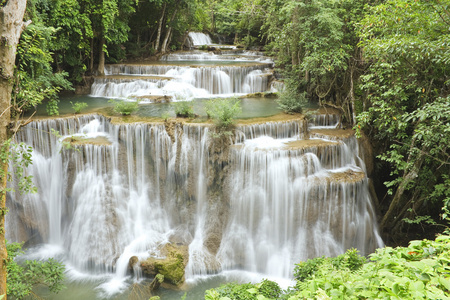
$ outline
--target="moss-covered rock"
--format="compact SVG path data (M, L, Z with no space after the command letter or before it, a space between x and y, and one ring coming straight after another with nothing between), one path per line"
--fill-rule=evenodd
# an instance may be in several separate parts
M181 245L165 244L161 250L161 253L166 257L161 259L152 257L148 259L141 263L141 267L145 273L156 276L158 274L164 275L164 280L165 282L179 286L184 283L185 268L187 264L188 260L188 249L186 245Z

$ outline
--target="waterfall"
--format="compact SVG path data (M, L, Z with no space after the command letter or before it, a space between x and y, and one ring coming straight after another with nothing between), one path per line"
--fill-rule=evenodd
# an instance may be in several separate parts
M222 66L198 67L167 65L108 65L104 68L111 76L96 78L91 90L92 96L101 97L109 97L130 98L150 95L169 96L175 100L190 100L193 98L206 98L210 96L240 94L246 93L263 92L267 90L269 73L262 74L262 70L266 69L268 64L255 63L247 66ZM159 76L159 79L153 78L142 78L139 76Z
M128 266L130 258L135 256L142 260L150 256L161 257L159 250L165 244L174 242L189 246L189 260L186 270L186 280L212 273L236 269L287 278L292 275L294 264L309 258L324 255L337 255L354 246L365 255L383 244L377 232L375 212L370 199L364 165L359 158L355 136L329 138L325 133L313 133L308 141L301 138L307 135L306 123L298 120L238 126L231 146L222 149L212 137L209 126L182 124L167 127L162 124L113 124L106 118L95 114L80 117L33 121L18 133L17 140L33 147L33 165L26 171L33 175L39 193L33 195L8 194L7 236L9 241L29 241L28 243L56 245L62 249L65 262L69 268L87 276L94 274L115 278L99 287L107 297L121 291L131 271ZM62 148L62 141L72 141L72 148ZM51 133L52 129L59 131L60 137Z
M195 46L206 45L211 45L212 43L210 36L201 32L189 32L189 36Z

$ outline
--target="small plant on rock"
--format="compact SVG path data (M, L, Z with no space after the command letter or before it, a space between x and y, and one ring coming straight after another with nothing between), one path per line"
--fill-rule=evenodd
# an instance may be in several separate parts
M137 101L117 101L113 99L112 99L107 102L114 104L114 111L117 113L124 115L130 115L135 112L139 109L139 100Z
M290 114L297 113L301 113L307 105L308 101L306 97L306 92L300 93L288 85L287 85L285 89L280 93L279 98L277 102L280 108L286 113Z
M82 112L80 111L88 107L88 104L84 102L78 102L72 103L74 102L70 101L72 109L73 109L75 114L78 114Z
M218 129L228 129L233 124L235 119L241 111L240 99L235 98L229 99L217 99L209 100L206 104L206 112L209 118L213 119L215 124Z
M174 102L172 105L173 108L177 117L190 118L194 118L195 116L193 108L192 102L188 101L181 101L179 102Z

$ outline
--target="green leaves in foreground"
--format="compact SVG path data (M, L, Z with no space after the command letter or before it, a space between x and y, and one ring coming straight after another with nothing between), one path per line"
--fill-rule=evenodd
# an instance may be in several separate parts
M65 268L61 263L51 259L47 261L26 261L22 264L19 264L13 259L17 256L22 253L21 245L17 243L7 244L8 257L7 266L7 291L8 297L12 296L16 299L22 299L33 293L32 290L36 285L42 285L47 286L50 291L54 293L57 293L63 289L64 272Z
M324 261L313 277L303 281L298 281L295 292L288 299L300 299L314 297L321 295L329 297L324 299L445 299L450 299L449 288L450 281L447 277L450 271L450 236L440 236L434 241L411 241L409 248L401 247L393 248L389 247L381 248L369 256L370 261L364 264L359 270L353 271L349 269L337 269L332 263L331 258Z
M264 279L261 283L255 284L248 283L239 285L240 284L230 283L222 286L216 289L207 290L205 296L205 300L230 300L234 299L245 300L261 300L278 299L281 294L281 290L277 283Z
M395 248L387 247L378 249L374 254L369 255L369 261L365 262L365 258L357 256L356 249L349 250L344 254L334 258L317 258L298 264L294 272L297 282L295 287L281 294L262 294L261 287L265 281L257 285L249 284L228 284L216 289L206 291L205 299L210 300L241 299L287 299L291 300L302 299L450 299L450 236L443 235L438 237L435 241L423 240L411 241L409 247L399 247Z

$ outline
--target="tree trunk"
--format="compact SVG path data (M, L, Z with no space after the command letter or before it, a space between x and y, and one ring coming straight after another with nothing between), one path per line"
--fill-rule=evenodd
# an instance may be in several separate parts
M105 44L105 38L102 36L100 44L99 64L98 65L98 75L102 76L105 75L104 69L105 67L105 53L103 49Z
M169 43L169 39L172 33L172 27L169 27L166 33L166 35L164 39L163 43L161 47L161 53L164 54L167 52L168 45Z
M409 201L409 197L405 195L406 188L409 183L417 178L419 171L426 156L421 152L418 157L410 155L408 162L414 159L414 163L411 169L404 173L402 180L397 189L392 200L388 210L384 215L382 220L380 226L383 231L390 231L398 222L402 220L404 216L405 208Z
M94 68L94 38L91 38L90 45L90 57L89 68L88 72L91 76L93 74Z
M355 125L356 123L355 99L354 92L354 84L353 80L354 72L354 67L352 64L350 67L350 81L349 96L351 103L351 108L352 112L351 117L351 126Z
M161 39L162 24L164 19L166 6L166 2L163 7L163 11L158 25L158 29L157 36L155 44L155 52L157 52L159 51L160 37Z
M180 3L180 0L179 0L175 3L175 7L172 15L169 21L168 22L169 26L164 39L163 43L161 47L161 52L163 55L166 51L168 47L169 41L169 39L172 33L172 26L169 25L173 22L177 13L178 8Z
M24 23L23 21L27 0L8 0L0 9L0 140L2 147L8 138L8 129L10 121L10 106L16 51L20 36L23 30L30 22ZM6 190L8 163L0 161L0 180L1 184L0 191L0 295L5 295L4 299L6 299L6 266L7 254L5 238L5 231L4 227L6 207L5 208L6 196ZM6 151L10 151L8 148L0 147Z

